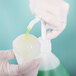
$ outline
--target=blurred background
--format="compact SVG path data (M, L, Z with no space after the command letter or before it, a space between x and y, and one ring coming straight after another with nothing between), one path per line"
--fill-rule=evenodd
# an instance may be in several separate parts
M26 32L26 28L29 23L34 17L30 11L29 6L29 0L0 0L0 50L5 50L12 49L12 43L13 41L17 36ZM76 76L76 0L64 0L66 1L70 4L70 8L68 16L67 28L66 26L65 32L64 30L63 33L55 39L53 40L52 41L52 50L55 55L61 60L69 72L71 76ZM40 32L41 26L40 28L40 23L36 24L36 26L34 26L31 32L33 34L37 37L39 37L41 34L41 30ZM12 59L14 60L8 61L12 64L15 63L13 64L17 64L17 63L16 59Z

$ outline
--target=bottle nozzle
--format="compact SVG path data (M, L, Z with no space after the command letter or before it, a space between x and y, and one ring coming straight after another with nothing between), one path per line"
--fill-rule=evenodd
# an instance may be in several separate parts
M35 19L30 22L27 28L28 31L30 31L36 23L40 21L40 19L36 17Z

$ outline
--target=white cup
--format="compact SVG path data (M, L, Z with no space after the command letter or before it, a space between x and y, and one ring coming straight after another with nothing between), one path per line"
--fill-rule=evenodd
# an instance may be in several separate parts
M27 35L23 34L19 36L13 41L13 50L15 54L16 58L18 62L18 64L22 64L25 59L26 61L40 57L40 50L41 46L39 40L34 36L30 34Z

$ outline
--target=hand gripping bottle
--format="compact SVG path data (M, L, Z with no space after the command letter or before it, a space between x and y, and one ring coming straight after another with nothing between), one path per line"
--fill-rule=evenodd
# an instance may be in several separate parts
M41 28L42 26L42 37L39 38L41 45L41 53L42 63L39 70L38 75L39 76L70 76L66 69L59 59L51 52L52 48L51 50L51 44L50 40L46 39L45 35L46 37L46 30L43 23L42 22Z

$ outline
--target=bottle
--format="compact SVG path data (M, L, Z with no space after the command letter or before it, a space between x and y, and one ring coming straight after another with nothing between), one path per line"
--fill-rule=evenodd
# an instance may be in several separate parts
M42 31L41 30L42 34L42 37L39 38L39 40L41 44L41 52L42 64L41 65L37 76L70 76L66 69L59 59L53 54L51 50L52 50L51 45L51 44L50 40L46 39L45 34L46 36L46 30L44 26L44 24L42 21L42 27L41 25Z

